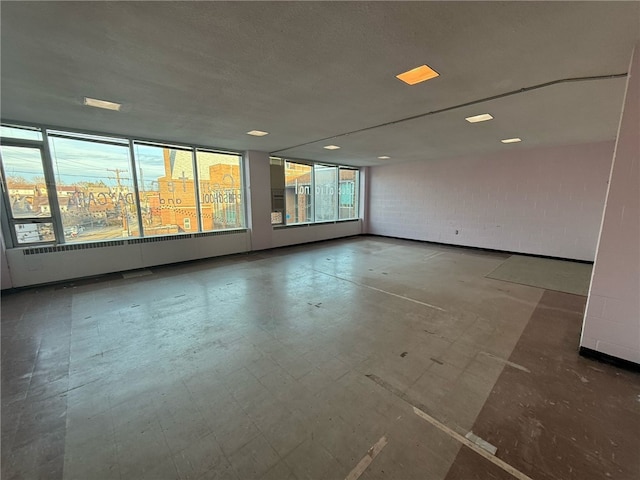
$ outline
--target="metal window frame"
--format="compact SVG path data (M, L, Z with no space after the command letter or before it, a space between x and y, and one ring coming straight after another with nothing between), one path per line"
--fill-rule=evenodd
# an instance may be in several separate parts
M204 219L202 217L200 195L201 195L200 188L197 153L207 153L238 156L238 161L239 175L241 182L241 186L239 189L242 195L242 215L243 225L240 227L232 227L235 228L247 228L247 212L246 191L247 180L245 177L245 163L246 159L243 153L220 150L209 148L200 148L196 147L194 150L194 166L197 179L198 209L198 221L204 223ZM204 230L201 224L200 231L204 233L219 231L217 230ZM212 218L212 224L215 224L215 220ZM225 219L227 214L225 210Z
M247 227L247 186L244 152L191 143L167 141L127 135L123 135L37 123L29 123L3 118L0 122L3 126L39 131L42 135L42 140L21 139L9 137L0 137L0 144L11 146L34 147L40 149L43 168L48 191L53 190L55 195L48 195L51 212L51 217L39 217L27 222L18 220L18 223L53 223L55 239L54 245L65 244L64 229L61 218L54 171L49 141L49 137L91 142L103 144L120 146L128 148L137 210L139 233L139 238L153 238L154 236L145 237L142 221L136 166L137 161L133 147L134 143L183 150L190 150L192 154L192 163L194 170L194 187L197 215L198 234L237 230L238 228L219 230L203 230L201 217L200 190L196 158L197 151L238 156L242 198L243 230ZM2 174L2 191L0 209L2 213L2 230L9 230L9 235L5 235L6 248L37 246L53 242L21 243L17 242L12 213L5 189L4 172L0 170ZM71 244L78 244L86 242L74 242ZM114 239L98 241L107 242ZM84 135L98 137L91 138Z
M178 148L192 148L212 151L216 153L231 153L239 155L243 154L241 150L225 149L200 144L183 142L171 140L160 140L142 136L135 136L124 134L102 132L93 130L63 127L54 125L33 122L33 123L24 122L11 119L0 118L0 124L22 128L34 129L41 129L43 135L50 130L54 132L64 132L73 135L74 133L82 135L92 135L98 137L128 140ZM77 136L73 139L79 139ZM120 146L124 143L118 143Z
M144 233L144 227L143 223L139 189L139 185L137 179L137 172L136 167L141 168L137 162L135 152L135 146L139 145L160 148L167 148L191 153L191 164L194 174L194 198L196 205L196 216L197 232L188 232L191 233L200 233L204 232L200 222L200 203L199 192L198 175L195 160L195 147L157 142L153 142L144 140L130 139L131 149L131 156L132 168L134 171L135 183L134 187L138 201L138 219L140 231L140 237L144 238L148 237ZM158 235L147 235L150 237L155 237Z
M285 211L284 226L304 225L316 223L315 212L315 181L314 168L315 162L306 161L304 160L292 159L283 157L284 165L283 171L284 177L285 193L286 191L286 162L309 166L311 168L310 181L310 196L312 200L312 206L310 210L313 218L309 221L305 222L287 223L286 220L286 213L287 209L286 200L286 192L285 194L284 203Z
M339 166L339 170L350 170L356 172L356 177L354 181L354 203L352 208L355 215L347 218L339 219L339 210L338 213L338 221L346 221L351 220L358 219L359 215L359 201L360 197L359 193L360 183L360 176L361 172L360 169L346 166ZM340 181L338 173L338 182ZM338 204L339 206L339 199Z
M61 225L54 212L60 211L57 199L57 192L47 146L46 137L43 131L43 140L14 139L3 137L0 144L6 146L39 150L41 164L45 181L50 212L50 216L32 217L15 217L11 205L8 189L7 177L4 168L4 162L0 162L0 182L2 190L2 204L3 228L9 229L9 236L5 235L5 242L8 248L25 247L37 245L56 244L60 243L60 238L64 238ZM15 225L34 224L38 223L51 223L54 231L54 241L22 242L18 241Z
M301 159L270 155L270 158L279 159L285 162L283 170L284 182L286 186L286 162L288 162L305 165L312 167L311 183L313 202L313 212L314 216L313 221L287 224L286 221L286 213L287 209L286 194L284 197L284 220L283 224L272 224L272 228L276 229L326 223L328 224L349 221L359 220L360 190L361 168L325 162L317 162ZM339 210L340 206L339 199L339 194L337 193L338 197L336 204L336 216L335 220L327 221L317 221L315 214L315 164L331 167L336 167L338 171L336 182L336 193L338 192L340 179L339 170L351 170L357 173L354 188L354 217L339 219Z
M318 162L313 164L313 172L314 182L315 184L316 167L320 167L335 168L336 175L335 176L334 190L336 197L336 203L332 219L328 219L318 220L317 209L317 205L316 192L314 188L314 223L328 223L337 221L339 216L339 198L338 194L339 180L339 174L340 166L338 165L322 163L323 162Z

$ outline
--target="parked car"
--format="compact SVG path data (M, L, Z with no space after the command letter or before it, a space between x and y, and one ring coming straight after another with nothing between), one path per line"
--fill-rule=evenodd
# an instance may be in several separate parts
M74 226L64 227L64 233L65 237L75 238L76 237L80 234L84 232L84 227L77 225Z

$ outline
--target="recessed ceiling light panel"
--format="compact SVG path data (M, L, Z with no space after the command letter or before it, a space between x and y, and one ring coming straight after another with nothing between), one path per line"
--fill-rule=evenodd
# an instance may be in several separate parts
M329 150L336 150L342 148L336 145L327 145L322 148Z
M391 158L388 156L379 156L378 159L384 160L389 159Z
M260 137L267 135L268 135L268 132L257 130L252 130L248 132L246 132L246 133L253 136Z
M86 97L84 97L84 105L89 106L116 111L119 111L121 107L121 104L113 102Z
M504 144L517 143L522 141L521 138L519 138L515 137L515 138L504 139L500 141Z
M438 77L440 73L438 73L430 67L425 64L400 74L395 77L409 85L413 85Z
M491 120L495 117L487 113L483 114L476 115L474 116L466 117L465 120L471 123L476 123Z

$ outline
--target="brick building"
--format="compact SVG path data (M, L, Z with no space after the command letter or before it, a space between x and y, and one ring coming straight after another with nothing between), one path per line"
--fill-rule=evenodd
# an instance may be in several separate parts
M165 176L158 178L158 195L147 195L145 201L149 201L149 214L152 220L146 220L150 227L154 224L166 229L171 226L180 232L198 232L198 217L192 156L190 151L177 150L165 148L164 153ZM198 176L200 195L202 230L215 230L242 227L244 213L242 204L241 175L239 164L228 163L228 156L222 154L206 153L204 158L198 158Z

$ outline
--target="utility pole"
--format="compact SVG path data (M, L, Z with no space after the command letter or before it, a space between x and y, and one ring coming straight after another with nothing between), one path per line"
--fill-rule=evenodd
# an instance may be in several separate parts
M139 193L140 211L143 217L143 224L148 218L151 225L151 213L150 213L148 197L146 194L145 189L143 169L142 167L139 167L139 172L140 184ZM144 212L142 208L144 202Z
M120 204L122 221L123 235L127 237L130 235L127 215L126 210L126 203L122 194L123 189L122 188L121 180L128 180L128 178L124 178L119 175L122 173L127 173L127 170L117 169L105 169L108 171L115 173L115 177L118 187L118 204Z

